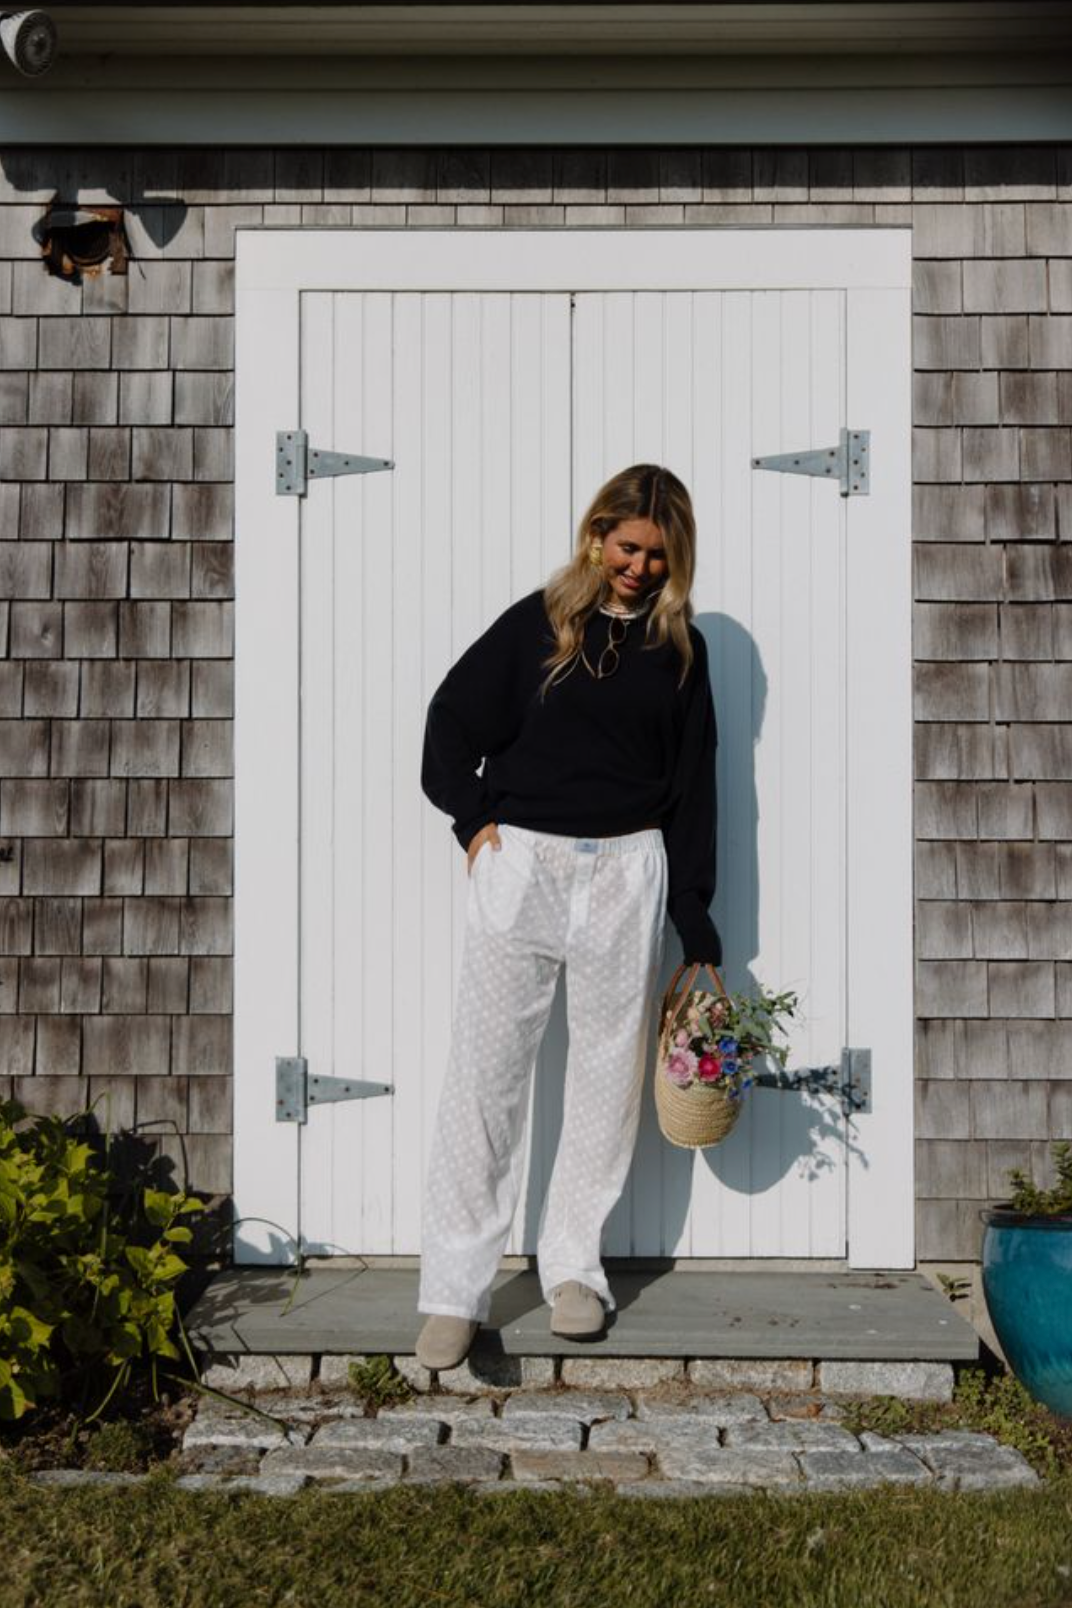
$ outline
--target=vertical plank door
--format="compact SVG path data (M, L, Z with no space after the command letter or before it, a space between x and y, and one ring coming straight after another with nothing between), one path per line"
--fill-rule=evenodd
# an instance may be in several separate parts
M757 472L753 455L838 441L845 384L845 296L837 290L583 292L575 297L573 458L576 514L596 487L619 467L636 462L665 463L690 490L697 524L696 623L707 643L718 727L719 883L713 912L724 943L726 988L797 988L801 1013L790 1037L789 1069L837 1064L847 1039L846 904L845 505L835 486L803 476ZM631 1178L608 1226L606 1250L613 1255L708 1257L842 1257L846 1250L846 1160L850 1138L839 1099L824 1093L754 1090L734 1131L720 1146L696 1153L674 1149L661 1140L649 1088ZM664 983L682 956L679 941L670 930Z
M300 1136L300 1234L310 1253L418 1253L420 1196L431 1123L446 1062L463 928L467 867L444 816L423 799L418 776L426 703L448 667L509 602L541 583L569 554L578 518L603 479L635 461L665 463L689 486L697 519L696 623L707 641L718 721L719 887L713 911L724 939L726 987L796 988L802 1008L790 1036L789 1070L837 1066L847 1043L882 1045L882 1009L854 1007L851 932L860 929L860 897L885 829L864 758L881 710L861 710L853 687L900 685L866 631L850 631L852 600L867 618L867 564L881 577L876 554L852 568L849 501L825 480L755 470L756 455L835 443L848 418L850 297L833 289L323 292L302 296L302 424L320 445L395 459L396 471L322 483L301 509L300 1035L311 1073L394 1082L395 1097L314 1107ZM758 1089L729 1140L702 1154L673 1150L659 1136L649 1089L631 1177L607 1228L609 1256L845 1257L851 1168L872 1165L835 1093ZM511 1252L532 1252L559 1129L567 1039L562 983L538 1060ZM681 955L669 929L664 983Z
M570 302L568 294L309 293L302 298L302 419L311 441L397 461L397 470L320 483L301 511L301 1044L310 1072L394 1083L395 1096L312 1107L300 1141L301 1240L312 1254L411 1254L419 1250L420 1192L432 1120L446 1061L462 938L467 869L447 817L423 798L419 774L426 704L453 661L511 601L537 586L569 553ZM511 1250L520 1250L525 1218L521 1212Z

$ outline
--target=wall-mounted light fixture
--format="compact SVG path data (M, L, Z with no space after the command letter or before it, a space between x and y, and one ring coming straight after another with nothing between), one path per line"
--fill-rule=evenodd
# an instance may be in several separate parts
M57 206L49 202L42 216L34 223L31 233L40 246L45 265L50 273L80 283L84 274L95 275L101 272L106 262L112 274L126 274L129 251L123 220L123 208L119 206Z
M47 71L55 61L58 45L57 30L51 17L41 9L16 12L0 12L0 44L13 65L24 75L35 76Z

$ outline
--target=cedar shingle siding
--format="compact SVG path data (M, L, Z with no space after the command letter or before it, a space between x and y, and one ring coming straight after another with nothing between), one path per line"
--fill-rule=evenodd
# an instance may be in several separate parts
M232 792L232 256L235 225L912 225L914 232L914 561L918 1252L922 1259L976 1256L979 1202L1004 1193L1006 1168L1045 1160L1050 1137L1072 1133L1072 147L1068 148L459 150L12 151L3 158L0 192L0 847L0 1082L33 1109L67 1112L107 1091L114 1124L146 1126L201 1191L230 1188ZM69 286L43 272L29 229L50 196L125 203L133 257L128 275Z

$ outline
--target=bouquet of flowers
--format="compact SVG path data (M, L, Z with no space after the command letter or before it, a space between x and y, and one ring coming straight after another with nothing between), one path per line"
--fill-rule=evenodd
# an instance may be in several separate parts
M693 965L684 991L675 997L678 982L687 968L683 964L675 974L663 999L655 1077L655 1096L661 1129L670 1142L690 1148L716 1143L730 1132L739 1114L741 1097L754 1082L753 1062L768 1055L784 1068L789 1046L775 1043L773 1035L795 1011L799 997L792 991L774 992L760 987L758 994L726 993L717 974L708 968L717 985L718 992L690 988L699 968Z

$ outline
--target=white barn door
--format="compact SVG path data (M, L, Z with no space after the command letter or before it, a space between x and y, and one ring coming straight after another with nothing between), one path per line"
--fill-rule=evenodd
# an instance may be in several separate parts
M889 231L795 231L791 271L780 231L631 231L593 253L585 231L440 231L418 252L411 230L345 234L328 270L299 234L281 255L250 235L239 247L236 1013L237 1210L292 1226L309 1254L419 1254L421 1183L448 1046L464 920L466 865L446 818L422 797L418 774L427 701L452 662L508 603L540 584L569 555L580 514L604 478L637 460L666 463L690 488L698 522L696 622L707 640L718 721L719 883L713 912L724 939L726 987L797 988L802 1010L791 1035L788 1069L836 1067L846 1046L872 1050L874 1107L847 1120L834 1093L756 1089L732 1137L706 1153L679 1152L660 1139L648 1090L634 1164L605 1239L608 1256L847 1258L858 1266L911 1265L911 847L909 359L910 250ZM298 382L275 427L302 426L314 447L393 459L394 470L313 482L302 500L270 499L253 445L273 377L281 389ZM563 979L535 1070L519 1208L507 1252L531 1252L558 1133L566 1042ZM310 1106L305 1125L272 1124L265 1087L269 1054L304 1055L311 1075L393 1082L394 1096ZM871 496L843 498L831 481L753 468L754 457L836 444L841 427L872 430ZM257 922L257 908L285 908L293 871L294 957ZM236 1242L239 1260L277 1260L289 1250L253 1225ZM254 340L258 316L283 328L293 307L293 339L275 356ZM681 954L668 927L664 984Z
M302 534L302 1052L328 1075L394 1080L395 1097L318 1107L302 1134L302 1231L311 1251L417 1252L421 1173L448 1040L465 896L464 859L444 819L420 795L419 766L424 712L435 685L460 651L499 611L568 556L572 528L595 488L614 470L641 459L669 464L693 491L699 525L698 622L708 639L720 726L720 915L732 988L754 979L800 988L804 1007L790 1065L836 1064L845 1040L845 668L842 502L831 486L799 477L757 477L750 456L763 442L837 440L844 383L843 296L791 291L776 293L323 294L303 298L303 421L312 439L396 459L396 471L338 480L306 503ZM607 1230L609 1255L842 1256L845 1250L846 1123L835 1097L757 1090L733 1139L708 1157L679 1153L660 1140L649 1100L628 1189ZM531 1166L509 1249L531 1251L557 1135L565 1048L561 1000L533 1084Z
M394 1083L394 1096L318 1106L301 1132L301 1232L310 1253L417 1253L423 1166L445 1063L464 921L467 865L446 817L425 800L419 778L426 704L452 661L513 598L536 586L569 547L570 300L568 295L339 293L305 296L302 315L302 420L313 441L361 442L355 451L396 460L398 469L336 480L307 502L302 520L301 989L302 1048L311 1072Z
M786 447L837 443L846 381L845 297L840 291L582 293L575 309L574 476L579 487L594 487L618 466L640 460L668 463L691 490L697 520L696 622L707 641L718 723L719 879L714 912L724 943L726 987L795 987L803 1003L790 1038L789 1070L838 1064L846 1037L846 633L844 560L845 506L833 486L806 477L757 472L752 456ZM628 1186L608 1226L607 1251L619 1255L719 1257L844 1257L846 1250L846 1165L850 1137L840 1101L830 1093L754 1090L730 1139L704 1153L681 1152L662 1141L649 1098Z

